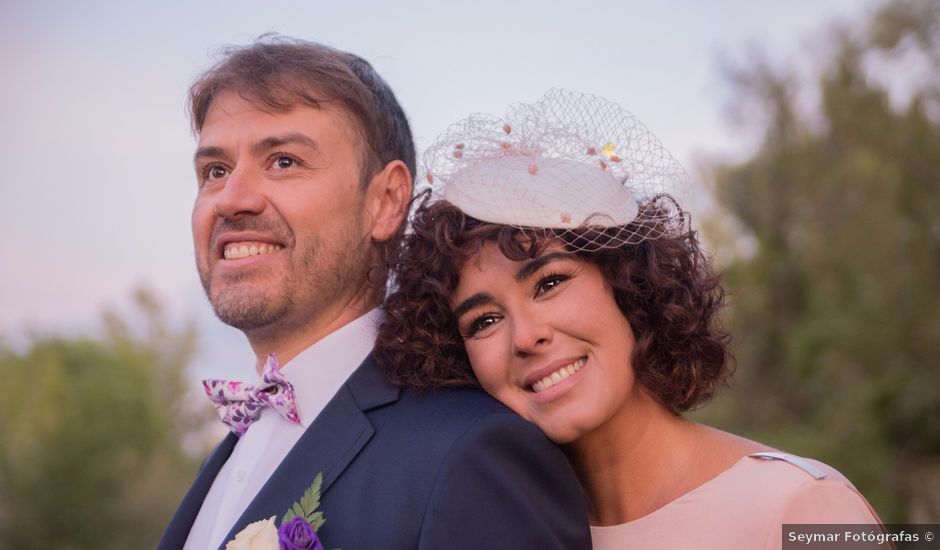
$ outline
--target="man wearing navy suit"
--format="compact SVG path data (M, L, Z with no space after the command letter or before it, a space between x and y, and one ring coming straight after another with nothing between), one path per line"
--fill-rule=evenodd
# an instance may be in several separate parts
M195 160L198 182L192 225L198 274L219 319L243 331L251 344L259 373L275 372L285 382L248 425L242 410L227 417L237 427L210 455L163 536L160 549L222 548L255 521L281 517L322 473L320 512L324 520L316 534L326 549L392 549L591 548L586 515L578 483L562 453L540 431L479 391L458 389L415 393L388 383L371 355L390 256L399 242L412 191L415 156L409 125L391 90L367 62L351 54L309 42L271 37L227 52L222 60L198 79L190 90L190 111L198 142ZM241 387L220 382L209 388L221 394ZM294 409L279 400L292 392Z

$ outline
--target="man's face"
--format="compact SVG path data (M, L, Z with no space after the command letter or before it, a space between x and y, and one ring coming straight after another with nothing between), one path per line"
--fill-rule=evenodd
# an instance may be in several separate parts
M356 298L362 290L370 259L370 238L363 217L363 194L360 188L360 154L355 126L345 111L329 107L321 109L298 105L288 112L268 112L228 91L214 99L201 129L195 163L199 187L191 218L197 266L204 289L220 320L247 333L300 330L324 316L335 315Z

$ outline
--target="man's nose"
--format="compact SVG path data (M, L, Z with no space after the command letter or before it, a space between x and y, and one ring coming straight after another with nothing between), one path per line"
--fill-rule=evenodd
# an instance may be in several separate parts
M537 353L552 342L552 327L537 315L530 313L523 315L517 315L512 321L512 352L519 357L525 357Z
M233 219L243 216L260 214L264 209L266 202L260 175L253 173L249 170L236 167L228 177L222 190L216 200L216 212L218 216L229 219Z

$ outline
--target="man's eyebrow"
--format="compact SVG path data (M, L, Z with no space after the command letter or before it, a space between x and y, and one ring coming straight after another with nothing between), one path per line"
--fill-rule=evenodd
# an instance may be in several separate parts
M253 144L252 147L253 152L257 154L285 145L290 144L300 145L312 149L317 153L320 149L318 143L307 135L298 132L294 132L282 135L267 137Z
M459 319L463 314L477 306L493 301L494 299L492 295L484 292L480 292L473 295L459 304L459 305L455 307L453 313L455 318Z
M312 149L317 153L320 149L318 143L310 137L298 132L295 132L282 135L268 137L252 144L252 151L257 154L288 144L296 144ZM218 158L226 156L223 148L215 146L206 146L204 147L199 147L194 154L194 163L198 163L202 158Z
M197 164L202 158L218 158L224 156L224 151L221 147L209 146L204 147L200 147L195 151L193 159L194 164Z
M527 278L547 264L562 259L570 259L572 255L570 252L552 252L538 257L524 264L517 272L513 278L518 282L522 281Z

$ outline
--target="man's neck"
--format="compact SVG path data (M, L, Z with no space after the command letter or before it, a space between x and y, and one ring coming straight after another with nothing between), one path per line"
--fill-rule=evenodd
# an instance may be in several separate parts
M364 315L380 304L375 300L364 297L336 311L324 311L300 323L296 323L289 326L267 327L262 331L256 331L245 333L256 356L256 369L260 373L263 369L268 356L272 353L277 354L278 363L282 367L299 354L342 327Z

